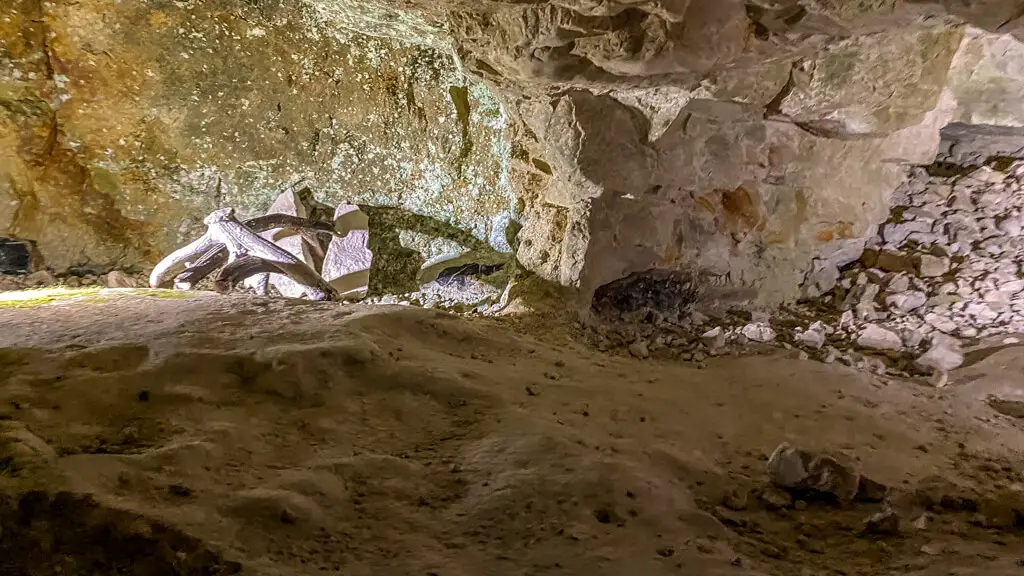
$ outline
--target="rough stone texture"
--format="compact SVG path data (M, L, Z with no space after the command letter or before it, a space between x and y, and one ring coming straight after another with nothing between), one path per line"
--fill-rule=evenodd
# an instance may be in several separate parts
M977 29L969 29L949 73L949 85L959 104L954 120L967 124L1024 127L1024 44L1011 36L990 34Z
M939 145L939 130L953 119L1017 126L1021 48L1009 35L1024 32L1024 1L887 1L577 0L510 2L491 0L290 0L254 5L240 0L137 4L87 0L72 4L19 0L0 28L0 142L0 234L35 241L46 265L145 263L193 234L213 206L233 205L245 216L263 212L278 192L302 177L323 202L394 207L464 231L493 250L515 252L523 265L547 280L580 288L585 304L598 287L638 271L658 268L694 272L735 299L769 302L796 297L813 260L843 267L887 214L886 198L905 176L905 164L930 163ZM406 225L370 241L376 270L412 281L421 265L479 247L444 236L411 233ZM501 107L483 84L467 82L459 66L484 79L505 97ZM828 289L829 278L808 277L817 294ZM371 224L401 218L367 211ZM984 102L1013 102L995 114ZM961 21L973 25L964 42ZM398 257L408 247L419 259Z
M483 85L468 83L444 51L346 32L296 0L258 5L234 0L194 3L119 3L108 0L60 3L19 0L7 4L0 22L0 231L11 237L35 240L46 265L59 270L69 266L150 263L198 231L203 216L216 206L234 206L243 217L262 214L280 191L303 178L323 202L349 201L394 206L449 222L509 251L504 232L515 206L510 165L509 127L500 106Z

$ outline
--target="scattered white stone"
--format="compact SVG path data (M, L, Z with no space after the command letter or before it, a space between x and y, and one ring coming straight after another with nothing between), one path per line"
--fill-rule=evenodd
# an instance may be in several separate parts
M757 342L770 342L776 338L776 333L771 327L766 324L760 323L751 323L744 326L741 330L741 334L750 340Z
M719 326L709 330L702 334L701 339L705 346L710 350L716 350L726 345L726 336L723 328Z
M332 239L325 256L322 268L322 277L345 299L358 299L364 297L368 291L370 270L372 265L373 253L368 247L369 237L369 219L356 205L341 204L336 208L334 216L335 228L339 235Z
M864 348L879 350L898 350L902 348L903 344L902 340L898 334L874 324L868 324L861 332L856 341L857 345Z
M800 342L809 347L815 349L819 349L824 345L825 339L825 335L823 331L818 331L810 328L797 334L796 339Z
M964 356L959 341L954 338L944 335L938 334L932 337L931 348L916 360L917 366L924 370L947 372L960 366L964 360Z
M1004 182L1006 178L1006 174L996 171L991 168L986 166L982 166L969 175L969 178L990 184L999 184Z
M924 306L928 299L927 295L921 291L908 291L890 295L885 298L886 304L890 309L906 313L910 312Z
M935 313L929 313L925 315L925 321L939 331L948 334L953 333L957 330L958 326L948 318Z
M919 329L905 328L901 330L901 337L905 346L911 349L915 348L920 345L924 337Z
M1007 345L1019 344L1020 342L1019 338L1013 337L1007 337L1002 340L1002 344Z

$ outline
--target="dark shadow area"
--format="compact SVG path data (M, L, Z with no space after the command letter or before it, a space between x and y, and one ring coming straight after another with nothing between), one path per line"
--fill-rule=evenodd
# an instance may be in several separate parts
M224 560L220 555L204 547L200 541L176 529L127 512L102 507L90 497L63 492L53 495L40 491L33 491L20 496L17 500L9 497L0 498L0 574L7 576L50 576L57 574L72 576L224 576L241 573L241 567L238 563Z
M11 238L0 238L0 274L26 274L32 271L32 255L34 248L30 241L24 241Z
M479 254L498 254L491 246L468 232L448 223L429 216L420 215L401 208L360 205L360 209L368 215L370 234L368 247L374 254L370 272L369 293L373 294L414 292L419 289L418 273L426 260L419 252L402 246L398 235L402 229L437 238L449 240Z

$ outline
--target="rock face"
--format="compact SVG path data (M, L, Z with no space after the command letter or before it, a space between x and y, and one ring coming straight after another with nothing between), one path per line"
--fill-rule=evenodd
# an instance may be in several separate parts
M288 0L258 7L245 2L131 4L94 0L71 4L16 0L3 9L0 36L0 236L35 241L40 257L37 266L53 267L149 264L202 229L202 216L218 206L235 206L243 218L262 214L280 192L301 179L326 202L350 201L397 207L453 224L508 252L505 231L515 205L510 164L511 147L506 115L487 89L461 75L448 55L434 48L347 32L301 2Z
M561 0L499 1L284 0L256 7L240 0L195 4L139 5L92 0L72 4L17 0L0 35L0 224L0 236L35 242L43 265L57 268L90 263L143 264L195 233L202 215L219 205L236 206L243 217L263 212L279 192L302 178L322 201L396 208L463 231L493 251L515 252L521 264L546 279L578 288L586 305L598 288L642 270L693 272L734 299L768 302L827 293L888 213L887 197L905 179L907 164L930 164L939 148L939 130L951 122L1024 127L1021 2L869 2L694 0L683 2ZM419 253L423 264L481 247L420 242L407 225L386 238ZM501 106L485 85L466 79L464 68L503 96ZM394 250L373 245L376 262ZM371 229L380 216L368 211Z

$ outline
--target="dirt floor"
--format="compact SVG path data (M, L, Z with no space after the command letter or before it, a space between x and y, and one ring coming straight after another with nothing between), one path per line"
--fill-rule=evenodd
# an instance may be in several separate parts
M354 307L235 296L171 299L125 294L103 299L0 310L0 575L438 575L880 575L1024 575L1022 422L991 409L987 394L1024 394L1024 354L1016 347L973 353L946 389L881 379L848 368L789 357L781 350L753 357L711 359L705 369L596 352L543 322L461 318L430 310L395 307ZM765 472L766 457L783 441L856 461L867 476L892 488L888 501L841 506L825 501L780 501ZM864 520L889 505L902 519L897 534L864 533Z

